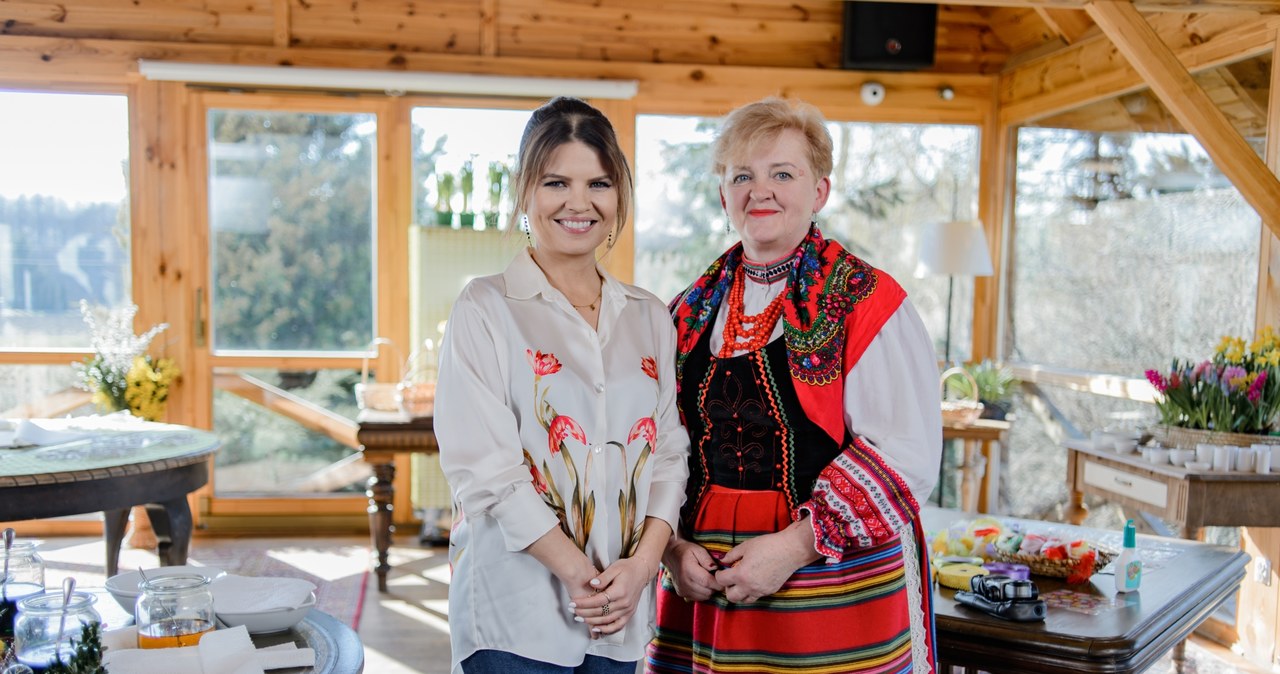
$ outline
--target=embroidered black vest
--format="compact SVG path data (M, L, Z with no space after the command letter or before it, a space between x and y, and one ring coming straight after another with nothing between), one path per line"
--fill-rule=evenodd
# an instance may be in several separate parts
M842 450L823 429L804 415L790 375L785 341L778 337L760 350L725 359L711 357L710 336L713 330L707 329L684 363L684 382L678 400L691 442L690 471L682 520L690 524L708 484L743 490L773 490L785 492L790 509L808 500L819 474Z

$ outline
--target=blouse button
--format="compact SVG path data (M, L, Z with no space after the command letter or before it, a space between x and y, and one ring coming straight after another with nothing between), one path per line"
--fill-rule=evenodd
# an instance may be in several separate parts
M739 473L740 472L744 471L744 467L740 466L738 468Z
M737 428L737 432L741 432L743 431L743 427L739 426Z
M736 452L736 456L740 457L742 456L742 452L741 451L737 451L739 452Z
M783 485L780 482L775 485L776 488L781 489Z
M782 464L778 463L780 464L775 464L775 469L782 469Z
M602 383L597 383L594 388L597 393L603 393L605 390L605 385Z
M780 430L775 430L774 433L775 436L781 436L782 434Z

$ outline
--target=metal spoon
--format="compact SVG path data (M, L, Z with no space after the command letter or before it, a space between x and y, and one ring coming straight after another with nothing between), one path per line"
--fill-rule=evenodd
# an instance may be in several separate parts
M74 592L75 584L74 578L68 577L63 580L63 600L61 608L57 637L55 643L55 662L61 662L60 657L60 649L65 627L65 621L70 601Z
M6 528L3 533L4 554L3 571L0 575L0 587L3 587L4 591L3 595L7 597L7 591L9 563L9 555L15 535L15 530L12 528Z
M159 605L162 610L166 615L165 619L174 619L174 614L162 601ZM142 580L140 587L145 585L149 580L146 575L141 566L138 566L138 573Z

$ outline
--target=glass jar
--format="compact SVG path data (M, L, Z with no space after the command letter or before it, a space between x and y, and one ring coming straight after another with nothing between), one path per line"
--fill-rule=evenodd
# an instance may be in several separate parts
M67 604L64 618L62 592L32 595L20 601L14 629L14 647L18 661L38 672L44 671L57 660L67 664L75 652L75 644L81 642L83 625L101 624L101 617L93 607L96 597L86 592L73 592Z
M141 585L141 593L135 605L135 622L137 629L139 648L165 648L191 646L197 644L204 634L214 630L216 623L213 598L208 577L194 574L184 574L150 578Z
M0 546L0 638L12 639L14 635L14 626L19 602L26 597L39 594L44 592L45 563L37 552L35 543L30 541L13 541L7 553ZM7 575L2 575L5 568L4 562L7 561Z

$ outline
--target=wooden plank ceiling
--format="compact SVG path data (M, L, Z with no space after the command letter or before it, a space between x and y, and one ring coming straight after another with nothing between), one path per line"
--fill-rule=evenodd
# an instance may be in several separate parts
M0 35L11 35L372 50L534 58L839 69L844 3L839 0L735 0L432 0L428 2L382 2L343 0L135 0L126 3L103 0L5 0L0 3ZM944 4L939 6L934 73L995 73L1020 54L1032 54L1072 43L1095 28L1085 12L1059 2L1040 8Z

